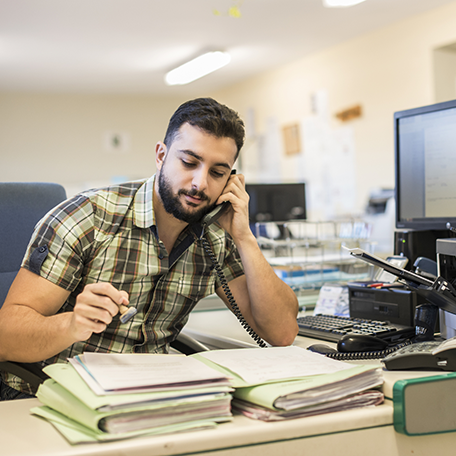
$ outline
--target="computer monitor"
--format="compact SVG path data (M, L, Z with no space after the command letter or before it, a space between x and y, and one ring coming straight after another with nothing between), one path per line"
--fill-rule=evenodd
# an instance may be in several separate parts
M305 187L305 183L273 183L269 184L246 184L246 190L250 197L249 208L250 223L263 222L281 222L293 219L306 219Z
M394 114L395 153L396 167L396 185L395 189L396 205L396 229L425 230L446 230L448 222L456 228L456 100L427 106L401 111Z

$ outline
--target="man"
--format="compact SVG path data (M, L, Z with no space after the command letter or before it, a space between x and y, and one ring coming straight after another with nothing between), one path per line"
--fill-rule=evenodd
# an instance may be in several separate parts
M290 345L297 334L297 300L291 289L277 277L263 256L249 227L247 194L244 187L244 176L230 173L244 141L244 126L237 113L210 98L193 100L181 105L171 118L164 141L156 144L156 175L146 180L85 192L61 204L38 224L20 270L0 311L0 360L49 363L60 362L85 351L156 353L165 353L186 322L190 311L200 299L214 292L231 308L209 256L202 246L200 218L218 204L228 201L231 207L217 222L205 229L204 234L228 281L230 289L244 318L258 335L273 345ZM34 394L27 384L16 377L3 373L2 394L9 398L21 393ZM118 318L120 304L136 307L137 314L124 325Z

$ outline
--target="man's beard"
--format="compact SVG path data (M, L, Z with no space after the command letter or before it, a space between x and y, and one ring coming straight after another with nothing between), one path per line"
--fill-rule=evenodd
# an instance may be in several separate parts
M208 201L209 199L206 194L195 189L188 191L182 189L178 191L177 195L173 194L169 180L166 177L163 171L163 166L159 173L158 180L158 191L164 207L166 211L177 219L185 222L191 224L198 222L203 216L215 207L215 204L203 207L194 212L187 211L179 198L183 194L195 197L199 197L202 201Z

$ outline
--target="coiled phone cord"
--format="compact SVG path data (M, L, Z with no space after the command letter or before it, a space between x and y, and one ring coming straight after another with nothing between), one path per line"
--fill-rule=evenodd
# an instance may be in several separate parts
M407 340L392 347L387 348L383 350L371 351L349 352L328 352L324 353L327 357L338 360L358 360L377 359L381 359L394 352L399 349L411 344L412 342L411 340Z
M241 325L255 342L262 348L267 348L267 345L261 338L250 326L243 316L232 294L225 276L221 267L218 262L216 257L212 250L210 245L206 238L203 235L200 239L206 252L211 260L213 264L217 274L221 282L223 289L231 307L232 311L239 321Z

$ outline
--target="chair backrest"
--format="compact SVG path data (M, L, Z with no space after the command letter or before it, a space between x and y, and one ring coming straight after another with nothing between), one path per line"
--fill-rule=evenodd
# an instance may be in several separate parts
M66 199L66 193L64 187L58 184L50 183L12 182L0 183L0 307L2 306L11 285L19 269L28 244L36 224L50 209Z

